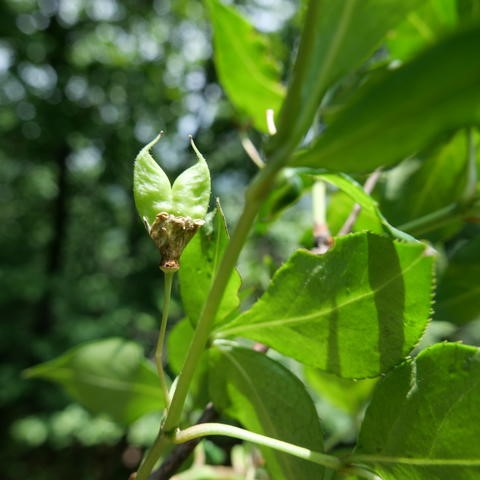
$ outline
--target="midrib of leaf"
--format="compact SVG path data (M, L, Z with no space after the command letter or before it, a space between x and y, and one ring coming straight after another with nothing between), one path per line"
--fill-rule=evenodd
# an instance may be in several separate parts
M234 32L224 28L217 23L215 27L219 27L225 36L230 38L230 43L234 46L235 52L235 56L241 60L248 68L249 73L260 83L264 85L268 90L276 96L283 96L283 89L281 85L276 83L270 78L260 69L257 66L241 46L238 46Z
M414 457L400 457L369 454L355 454L349 459L353 462L378 463L385 463L400 464L424 466L480 466L480 459L462 458L436 458Z
M71 370L66 368L56 368L52 378L68 381L74 379L85 383L100 387L107 387L120 392L128 392L133 391L150 395L150 396L161 397L160 387L158 390L154 387L143 384L137 383L128 384L125 382L106 377L102 377L97 375L83 373L77 376L72 375Z
M263 402L256 389L254 384L241 365L237 362L233 356L229 354L225 351L222 351L225 355L237 369L247 385L250 389L255 399L255 403L257 406L256 411L262 413L270 430L269 435L273 434L276 439L281 439L279 433L266 408ZM285 455L276 455L276 456L285 469L289 472L289 477L293 479L294 478L290 463L286 461Z
M357 0L345 0L343 6L344 6L334 38L331 40L329 48L325 57L324 64L321 70L317 88L319 92L324 89L326 80L330 74L331 67L334 62L337 55L345 38L345 36L351 23L354 9Z
M423 251L420 255L398 274L391 277L376 289L371 289L366 293L355 297L343 303L338 305L334 308L330 308L309 314L278 320L273 320L265 322L261 322L233 327L229 329L219 331L218 336L230 335L236 332L240 332L241 333L248 330L254 330L271 326L276 327L288 325L319 319L332 313L332 312L336 312L351 304L373 296L377 293L380 292L392 282L402 276L413 268L424 258Z
M408 17L408 21L417 31L423 39L431 43L434 40L435 36L433 32L427 24L421 19L417 13L411 13Z

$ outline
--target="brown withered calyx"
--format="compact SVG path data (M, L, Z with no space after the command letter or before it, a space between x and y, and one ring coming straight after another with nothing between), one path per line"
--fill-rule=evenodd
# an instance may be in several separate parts
M159 250L161 255L160 269L165 272L176 272L180 267L179 259L184 249L196 232L205 222L202 220L194 220L188 217L178 217L165 212L161 212L156 215L154 223L149 228L149 232L150 236Z

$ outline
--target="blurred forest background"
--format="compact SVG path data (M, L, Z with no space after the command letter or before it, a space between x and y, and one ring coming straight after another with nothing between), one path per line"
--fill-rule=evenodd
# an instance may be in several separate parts
M162 300L158 255L135 211L132 192L133 161L140 148L163 129L166 133L153 152L172 179L195 159L187 140L191 133L212 169L214 195L220 197L229 224L235 221L243 201L243 189L257 168L242 150L241 139L245 130L258 146L261 139L231 106L217 80L212 57L211 30L202 1L190 0L3 0L0 5L0 340L3 361L0 367L1 442L2 480L66 478L76 480L127 478L142 456L140 449L152 442L159 420L144 418L125 429L104 416L95 416L71 400L57 385L22 378L22 370L58 356L71 347L90 340L118 336L139 341L148 356L153 352ZM382 176L375 193L386 216L396 226L438 209L459 198L466 167L464 132L460 132L443 150L424 153L423 163L411 159ZM439 271L451 265L439 295L468 293L468 301L450 311L440 308L421 346L446 338L480 345L480 308L476 298L480 273L480 225L476 217L424 235L440 252ZM312 236L308 197L304 197L295 212L289 211L267 229L258 227L239 263L245 292L263 291L275 267L299 244L309 245ZM271 37L275 57L283 63L287 74L300 23L302 0L240 0L233 3L260 30ZM378 62L407 57L420 48L410 30L399 30L388 47L399 55L377 54ZM336 233L349 213L353 203L340 192L331 192L330 227ZM183 318L176 288L172 314L174 321ZM440 37L454 25L447 22L434 32ZM294 202L306 189L300 186L286 202ZM340 430L346 417L337 412L333 418ZM369 228L369 219L361 215L357 227ZM478 2L458 0L460 7ZM449 323L456 316L457 327Z
M22 379L23 369L56 356L80 342L117 335L142 342L148 354L153 351L162 292L157 253L136 214L132 194L133 161L139 149L161 130L167 132L154 153L172 178L195 158L188 146L188 134L193 134L213 173L214 194L220 197L228 219L233 221L242 202L243 187L256 168L243 152L239 136L242 127L216 81L208 21L202 2L183 0L128 1L107 0L4 0L0 6L0 268L1 350L4 360L0 368L1 445L2 479L87 479L125 478L140 457L130 445L147 445L155 431L148 425L133 425L128 433L105 417L94 417L67 397L59 387L43 382ZM253 1L236 2L261 31L274 32L278 57L286 58L293 26L290 21L297 9L296 1ZM255 262L244 261L251 278L261 283ZM292 231L286 229L281 241L286 243ZM269 238L262 238L261 243L268 246ZM180 318L179 306L172 316Z

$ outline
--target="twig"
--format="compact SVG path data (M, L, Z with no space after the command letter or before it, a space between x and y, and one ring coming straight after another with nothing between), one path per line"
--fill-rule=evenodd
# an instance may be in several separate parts
M202 439L198 438L185 443L176 445L171 451L160 467L149 476L149 480L169 480L173 474L175 474L184 462L192 453L196 446L200 443ZM196 425L203 423L209 423L218 419L219 415L212 403L209 403L196 423Z
M333 240L329 230L326 218L326 186L324 182L318 179L313 186L312 195L314 247L311 251L317 254L322 254L329 250L333 243Z
M351 232L352 229L361 211L361 207L359 204L355 204L349 216L343 225L338 232L338 236L346 235ZM368 195L372 192L381 174L381 170L377 169L368 177L364 185L364 190Z

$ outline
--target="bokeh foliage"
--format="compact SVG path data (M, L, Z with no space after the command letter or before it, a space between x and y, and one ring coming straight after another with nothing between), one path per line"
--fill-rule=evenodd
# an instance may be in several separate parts
M150 444L153 425L158 425L159 417L144 417L125 430L105 416L94 417L52 385L23 379L20 372L31 365L57 357L69 348L86 341L116 336L139 341L148 356L152 353L162 290L157 256L135 214L131 193L133 160L140 147L162 129L168 133L155 149L171 179L192 162L187 135L193 133L214 174L214 194L220 196L228 221L234 220L242 199L242 188L255 169L242 152L238 133L247 131L255 142L261 137L248 127L263 124L263 117L251 119L223 94L213 65L207 9L197 1L35 0L6 0L0 8L0 131L3 139L0 148L0 276L1 348L9 361L0 366L3 435L0 446L5 478L111 478L129 471L138 459L136 447ZM399 228L461 199L469 178L468 148L479 143L476 133L463 131L437 140L434 145L383 174L373 196L389 223ZM478 301L478 213L429 231L405 230L431 241L443 257L439 265L439 302L436 314L421 347L444 338L480 344ZM335 120L350 101L351 86L379 82L393 63L412 58L448 34L475 21L480 9L474 0L430 1L414 12L387 35L387 42L368 61L336 84L321 107L321 121ZM278 209L264 214L267 219L252 239L254 247L244 252L240 268L244 281L244 292L260 296L277 266L299 243L312 247L307 194L313 183L294 173L286 180L285 196L269 203ZM293 1L274 2L249 0L234 3L262 30L273 31L267 45L284 69L274 69L278 78L285 79L301 10ZM353 440L364 401L362 394L352 409L318 395L315 406L328 419L324 427L328 437L348 443ZM335 234L357 200L353 187L330 188L329 223ZM362 212L355 229L383 229L374 203ZM356 385L318 377L331 383L333 392L351 391ZM174 303L172 316L178 320L184 315L178 302ZM427 37L418 24L432 27ZM279 14L271 14L269 3L275 3ZM301 206L294 212L289 207L299 200Z

